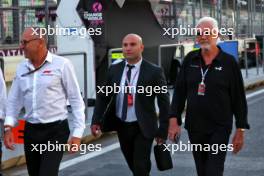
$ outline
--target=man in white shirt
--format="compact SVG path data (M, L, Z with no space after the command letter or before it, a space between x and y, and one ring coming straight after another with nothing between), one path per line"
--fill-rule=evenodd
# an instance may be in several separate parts
M0 69L0 120L4 120L5 113L6 97L6 87L5 82L1 68Z
M1 68L0 70L0 176L2 176L1 171L1 166L2 150L2 128L3 122L5 115L6 98L6 87L4 78L2 72Z
M68 142L70 151L73 152L73 148L80 145L82 135L85 128L85 117L84 110L85 108L73 67L68 59L55 55L49 52L46 47L46 42L43 35L38 34L39 28L27 28L23 34L21 42L21 47L24 51L26 59L19 65L8 96L6 116L4 125L5 129L4 141L6 148L14 150L12 129L16 124L19 113L24 106L25 114L24 118L26 121L24 135L24 147L28 171L30 176L58 176L59 165L63 155L63 150L57 148L53 151L47 150L42 153L36 149L38 145L38 150L41 144L53 144L58 146L60 144L66 144L70 133L67 118L68 114L67 107L67 99L71 105L73 116L73 129L72 134Z

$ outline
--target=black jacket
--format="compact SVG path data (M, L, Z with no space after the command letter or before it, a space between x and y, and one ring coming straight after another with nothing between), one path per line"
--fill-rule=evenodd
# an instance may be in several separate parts
M206 132L210 132L222 126L228 130L232 130L233 120L233 115L235 116L237 128L242 128L249 129L249 126L247 118L247 105L242 76L239 67L234 58L234 57L224 52L219 47L220 51L213 61L205 78L206 91L204 96L200 96L197 94L198 90L198 86L201 81L201 65L205 72L206 67L201 55L201 50L193 51L188 54L185 58L178 77L172 101L170 117L177 117L178 124L182 124L182 120L181 116L185 106L185 102L187 99L187 106L185 124L185 128L190 131Z
M144 136L148 138L160 137L164 139L168 138L167 137L168 123L169 99L169 95L167 91L165 77L162 69L155 65L143 60L141 64L140 70L137 83L137 87L140 86L146 88L146 86L150 86L153 88L156 86L160 87L160 90L163 86L163 92L162 90L156 92L152 91L152 95L150 96L149 92L140 93L138 91L135 96L135 109L138 122L141 130ZM108 94L108 96L104 93L100 91L97 95L96 103L92 120L92 124L97 124L101 125L102 131L106 132L111 131L115 131L119 129L120 119L116 117L116 111L115 113L116 105L116 97L117 93ZM105 86L114 86L114 84L119 86L125 65L125 60L115 65L112 65L109 69ZM159 109L159 116L157 116L155 105L155 99L157 96L157 100ZM159 120L159 128L158 125L158 118Z

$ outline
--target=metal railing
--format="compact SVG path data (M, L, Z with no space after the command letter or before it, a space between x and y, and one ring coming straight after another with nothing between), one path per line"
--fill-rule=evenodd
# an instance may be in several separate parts
M0 45L6 46L11 45L15 45L19 44L19 42L21 35L25 28L30 27L38 27L45 28L46 26L47 21L45 21L45 16L41 15L37 15L44 10L44 6L37 6L33 7L27 6L22 6L16 7L18 6L10 7L1 7L1 4L0 6ZM56 42L56 37L54 36L49 36L49 41L53 46ZM55 25L55 20L49 20L52 18L48 18L49 26L50 24L53 28ZM52 6L52 8L56 8L56 6Z
M256 75L259 75L259 69L260 65L259 61L261 58L260 59L260 55L257 51L256 53L256 47L258 44L257 40L255 39L245 39L244 42L244 61L246 73L246 78L248 78L248 71L249 67L248 62L248 52L247 45L250 43L255 43L254 53L255 53L256 70ZM262 64L263 74L264 72L264 61L263 63L264 45L262 48L262 59L261 66ZM264 37L263 40L264 42Z

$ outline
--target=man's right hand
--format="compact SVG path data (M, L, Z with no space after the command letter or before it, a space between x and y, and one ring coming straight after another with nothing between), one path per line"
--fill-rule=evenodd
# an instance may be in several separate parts
M181 131L181 127L179 126L177 122L177 118L175 117L173 117L169 119L169 124L168 133L168 137L171 141L175 141L177 136L180 135Z
M12 130L12 129L5 131L4 134L4 144L7 149L14 150L15 149L14 144L14 136Z
M95 137L97 137L101 135L101 129L100 125L95 125L97 124L93 125L92 124L91 129L92 135Z

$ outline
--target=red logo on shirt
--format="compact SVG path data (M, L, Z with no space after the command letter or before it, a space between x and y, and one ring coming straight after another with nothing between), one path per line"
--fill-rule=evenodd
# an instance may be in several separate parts
M44 70L41 75L44 76L53 76L54 71L53 73L52 70Z
M45 74L50 74L51 72L51 70L46 70L42 72Z

